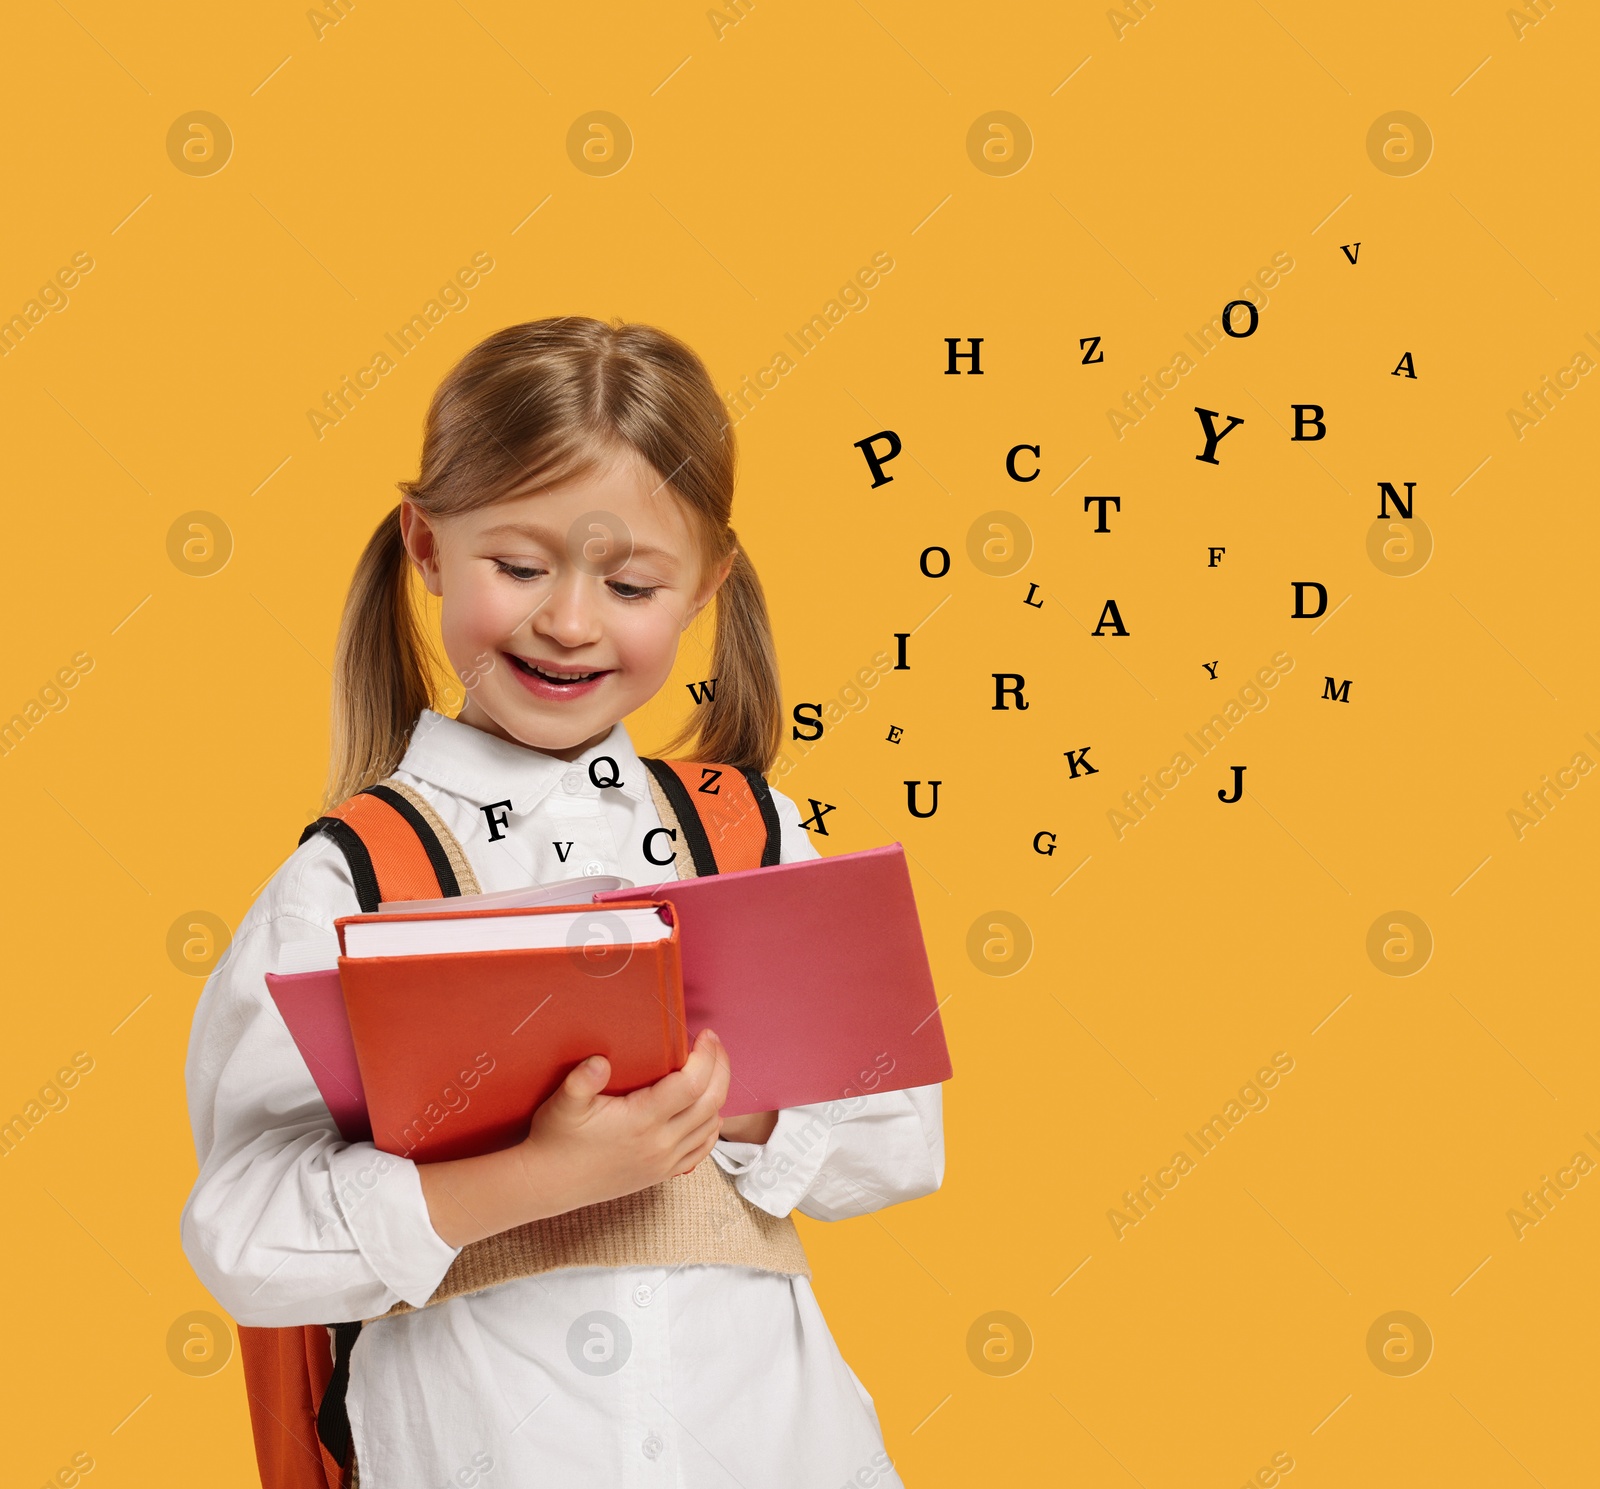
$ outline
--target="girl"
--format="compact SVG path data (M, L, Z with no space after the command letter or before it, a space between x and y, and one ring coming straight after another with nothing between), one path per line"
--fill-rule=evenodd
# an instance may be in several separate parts
M945 1166L938 1085L718 1121L731 1077L725 1050L707 1030L681 1070L628 1097L605 1097L606 1060L586 1060L536 1112L527 1140L498 1154L423 1165L342 1139L262 981L291 942L329 940L335 917L359 911L353 879L337 844L316 833L288 858L247 914L197 1007L185 1074L200 1171L182 1216L182 1245L201 1279L241 1325L279 1326L366 1320L351 1351L345 1399L362 1489L493 1486L897 1486L870 1397L839 1353L812 1292L799 1244L753 1251L754 1264L634 1265L611 1225L625 1196L708 1180L731 1197L716 1225L771 1236L792 1210L825 1221L866 1213L938 1189ZM386 777L421 797L458 839L483 892L611 873L645 886L675 874L644 852L662 822L623 720L665 685L685 626L716 595L713 694L667 754L769 771L780 747L779 683L762 588L730 525L735 440L706 368L683 343L650 326L564 316L503 329L469 352L438 389L427 416L420 473L365 547L338 636L329 806ZM460 1250L533 1223L557 1227L569 1248L547 1269L428 1304ZM409 593L412 569L439 603L443 647L466 692L455 719L429 708L428 648ZM774 791L784 863L817 856L792 801Z

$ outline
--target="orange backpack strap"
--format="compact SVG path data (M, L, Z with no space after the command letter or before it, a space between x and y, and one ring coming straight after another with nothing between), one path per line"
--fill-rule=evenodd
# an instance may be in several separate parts
M470 877L470 870L448 849L430 820L431 810L426 802L388 782L365 788L306 827L298 841L302 844L319 832L335 840L350 867L362 913L375 913L381 901L451 897L477 889L461 884L461 869Z
M742 767L640 757L674 810L686 838L697 875L702 876L775 865L780 861L781 835L775 806L766 780L756 771Z
M360 1321L334 1323L332 1342L325 1324L276 1328L240 1326L239 1334L260 1476L265 1489L344 1489L356 1477L345 1398L351 1353L362 1326ZM425 798L391 778L351 797L305 828L300 844L320 832L332 839L346 856L362 913L375 913L383 901L451 897L478 891L477 881L460 848Z

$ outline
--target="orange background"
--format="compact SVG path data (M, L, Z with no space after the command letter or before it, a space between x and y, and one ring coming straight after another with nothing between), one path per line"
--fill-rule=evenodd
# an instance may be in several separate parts
M775 612L786 703L837 700L827 735L775 778L791 797L835 803L825 852L902 840L910 853L957 1074L945 1091L949 1173L938 1195L861 1220L802 1226L827 1318L870 1393L906 1483L1242 1484L1277 1459L1294 1485L1575 1483L1592 1476L1600 1175L1591 1173L1520 1229L1507 1214L1600 1138L1593 988L1593 832L1600 791L1582 768L1519 836L1508 816L1600 736L1592 620L1596 385L1586 375L1520 426L1507 411L1595 346L1593 18L1576 4L1523 13L1487 3L1089 7L750 4L723 17L691 4L529 11L501 0L346 7L142 10L82 0L8 17L9 229L0 248L0 320L24 318L0 363L12 502L0 719L21 713L77 655L91 662L0 758L9 834L11 1024L0 1052L0 1118L19 1111L79 1052L94 1068L1 1160L12 1325L3 1389L12 1476L35 1484L87 1453L100 1483L252 1482L252 1455L237 1357L214 1374L179 1367L168 1331L210 1302L178 1249L178 1214L195 1172L181 1070L201 974L320 805L334 630L357 551L415 466L426 399L457 356L500 325L566 312L653 322L689 340L729 392L787 348L796 363L740 420L739 527ZM467 298L320 438L307 414L480 252L494 261ZM1130 426L1107 417L1281 253L1255 335L1218 344ZM1134 1226L1107 1217L1281 1051L1294 1068ZM1226 739L1120 834L1109 817L1280 652L1293 661ZM1378 534L1429 556L1408 576L1369 555L1381 481L1415 482L1415 521ZM894 265L804 358L785 341L880 252ZM633 729L642 749L660 743L705 655L686 642L680 675ZM568 138L598 111L626 125L601 175ZM889 428L906 446L876 490L855 442ZM1020 566L999 576L973 561L998 510ZM1432 143L1379 129L1400 160L1369 152L1369 130L1396 110L1424 121ZM168 147L200 111L227 127L197 162ZM982 376L945 375L946 337L982 337ZM27 311L76 253L93 259L57 310ZM193 512L228 559L211 574L181 550ZM1243 418L1206 465L1195 405ZM1325 408L1326 440L1291 443L1294 402ZM992 709L995 671L1025 675L1027 711ZM1326 585L1326 616L1292 619L1293 580ZM912 819L904 782L938 780L939 813ZM1011 481L1005 451L1038 443L1040 479ZM908 671L879 671L897 632L912 632ZM942 580L917 571L929 545L953 555ZM1089 634L1113 598L1129 635ZM1082 498L1119 494L1103 535Z

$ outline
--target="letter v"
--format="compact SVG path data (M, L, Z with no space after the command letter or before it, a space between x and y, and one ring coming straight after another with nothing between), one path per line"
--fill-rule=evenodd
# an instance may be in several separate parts
M1356 264L1358 257L1360 242L1356 241L1353 246L1356 252L1351 251L1352 245L1341 245L1341 249L1349 261L1352 265Z
M554 841L552 845L557 851L559 861L564 864L567 859L567 855L573 846L573 842L569 841L565 845Z

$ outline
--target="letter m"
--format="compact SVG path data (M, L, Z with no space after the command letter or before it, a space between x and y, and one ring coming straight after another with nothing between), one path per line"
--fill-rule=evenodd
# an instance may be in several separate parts
M1344 703L1348 703L1351 680L1346 679L1336 691L1334 684L1334 679L1330 676L1325 677L1325 688L1321 698Z

